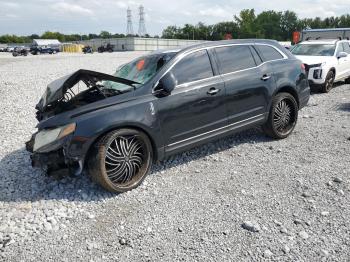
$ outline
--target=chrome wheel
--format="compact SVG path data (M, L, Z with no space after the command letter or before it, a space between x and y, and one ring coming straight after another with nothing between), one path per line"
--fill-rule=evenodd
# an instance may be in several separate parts
M280 101L275 110L274 121L275 126L278 131L284 131L288 125L290 121L291 117L291 109L290 107L285 100L281 100L283 101Z
M108 177L110 181L114 184L128 184L133 182L133 180L138 179L139 170L143 168L144 161L143 157L145 149L141 139L134 135L129 136L119 136L113 139L106 149L105 162L105 169Z
M273 124L276 131L283 135L290 133L293 130L296 123L296 110L295 105L292 101L287 98L284 98L278 102L275 108L273 118Z

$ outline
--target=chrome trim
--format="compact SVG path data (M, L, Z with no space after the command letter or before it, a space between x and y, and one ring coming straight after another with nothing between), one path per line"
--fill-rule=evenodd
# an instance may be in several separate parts
M275 61L286 60L289 58L284 53L277 48L272 45L268 44L258 43L243 43L239 44L237 43L235 44L224 44L215 46L205 47L204 47L186 52L182 53L177 59L162 75L159 79L154 85L152 89L152 93L154 92L154 88L159 84L159 80L166 74L178 63L184 58L188 55L198 51L204 50L208 50L210 49L223 47L241 45L246 45L250 46L263 45L269 46L273 48L279 52L283 57L284 58L279 59L271 60L263 62L257 66L239 70L223 74L214 75L211 77L193 81L180 84L175 87L176 88L182 87L186 87L191 84L198 82L203 81L214 78L240 72L257 68L267 63L273 62Z
M238 125L238 127L236 128L240 127L239 124L246 122L249 122L249 124L262 120L265 115L264 113L239 121L225 126L216 129L199 134L176 142L171 144L169 144L165 147L171 147L178 144L194 139L205 135L208 134L219 131L223 129L228 128L233 126L234 128L232 129L235 129L235 126ZM249 120L254 120L250 122L249 121Z

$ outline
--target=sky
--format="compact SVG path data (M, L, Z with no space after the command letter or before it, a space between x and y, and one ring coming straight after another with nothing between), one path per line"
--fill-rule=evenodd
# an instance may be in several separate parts
M320 17L335 16L350 13L350 0L243 0L239 1L235 0L180 0L166 1L148 0L140 1L134 0L130 1L106 0L0 0L0 34L16 34L20 35L41 34L46 31L57 31L70 34L98 33L104 29L112 33L126 33L126 8L131 7L133 18L133 29L136 34L138 30L138 7L141 3L145 8L147 33L154 35L161 35L162 30L170 25L182 26L186 23L195 24L200 21L206 24L213 24L219 22L232 20L234 15L238 15L240 10L254 8L257 14L268 9L277 11L292 10L301 18L310 17Z

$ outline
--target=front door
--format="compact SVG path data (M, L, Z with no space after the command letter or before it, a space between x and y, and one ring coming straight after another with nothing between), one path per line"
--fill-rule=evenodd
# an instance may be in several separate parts
M200 50L187 55L178 62L171 70L177 81L177 85L170 95L157 99L157 104L162 132L166 146L165 151L169 153L180 150L189 145L203 140L217 129L227 125L227 119L226 110L224 102L225 96L225 89L224 84L220 76L214 76L210 60L206 50Z

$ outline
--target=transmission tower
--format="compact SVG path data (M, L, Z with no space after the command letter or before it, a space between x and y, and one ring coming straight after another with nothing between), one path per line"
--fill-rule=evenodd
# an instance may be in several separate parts
M139 27L138 32L139 36L144 36L148 33L146 32L145 19L145 15L144 8L141 4L139 7L139 19L140 17L139 23Z
M127 13L127 33L125 34L129 35L133 35L134 33L133 31L132 16L131 10L128 6Z

